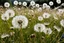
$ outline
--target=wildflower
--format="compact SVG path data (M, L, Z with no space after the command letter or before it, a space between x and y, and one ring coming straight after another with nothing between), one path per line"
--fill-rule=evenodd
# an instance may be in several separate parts
M9 17L14 17L15 16L15 12L11 9L8 9L5 13L9 15Z
M32 0L30 3L31 6L34 6L35 4L34 0L33 2Z
M34 27L34 31L39 32L43 32L44 28L45 30L45 25L40 23L36 24Z
M61 0L56 0L57 4L60 4L61 2Z
M9 19L9 15L7 14L2 14L1 19L5 21Z
M43 18L49 18L50 16L50 14L48 13L44 13L43 16Z
M54 4L51 0L49 3L50 7L51 6Z
M21 15L17 16L15 16L12 21L12 23L13 27L18 28L26 28L28 24L28 20L25 16Z
M4 3L4 7L8 7L6 8L10 7L10 3L6 2Z
M45 3L43 3L43 8L44 10L47 6L47 4Z
M34 5L38 8L39 8L39 4Z
M27 2L23 2L23 6L27 6Z
M13 3L14 5L18 5L18 1L15 0Z
M49 34L49 36L52 32L51 28L47 28L43 31L45 34Z

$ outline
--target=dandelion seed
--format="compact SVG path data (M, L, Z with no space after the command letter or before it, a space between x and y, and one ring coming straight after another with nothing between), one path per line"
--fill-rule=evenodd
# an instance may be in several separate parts
M53 1L50 1L49 4L51 6L53 6L54 2L53 4Z
M8 7L6 8L10 7L10 3L6 2L4 3L4 7Z
M40 23L36 24L34 27L34 31L39 32L43 32L44 28L45 30L45 25Z
M51 28L47 28L43 31L45 34L49 34L49 36L52 32Z
M13 3L14 5L18 5L18 1L15 0Z
M39 8L39 4L34 5L38 8Z
M23 6L27 6L27 2L23 2Z
M9 15L7 14L2 14L1 19L5 21L8 20L9 20Z
M32 0L30 3L31 6L34 6L35 4L34 0L33 2Z
M40 15L38 18L39 21L42 21L43 19L42 15L41 17Z
M43 3L43 8L44 10L47 6L47 4L45 3Z
M8 9L5 13L9 15L9 17L14 17L15 16L15 12L11 9Z
M61 2L61 0L56 0L57 4L60 4Z
M28 20L25 16L21 15L17 16L15 16L12 21L12 23L13 27L18 28L26 28L28 24Z
M50 14L48 13L44 13L43 16L43 18L49 18L50 16Z

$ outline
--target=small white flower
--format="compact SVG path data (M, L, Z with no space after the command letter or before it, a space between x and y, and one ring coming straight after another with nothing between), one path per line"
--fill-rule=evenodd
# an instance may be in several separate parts
M45 30L45 25L40 23L36 24L34 27L34 31L39 32L43 32L44 28Z
M44 10L47 6L47 4L45 3L43 3L43 8Z
M39 8L39 4L34 5L38 8Z
M17 3L20 5L23 3L19 2Z
M14 5L18 5L18 1L15 0L13 3Z
M23 2L23 6L27 6L27 2Z
M61 2L61 0L56 0L57 4L60 4Z
M59 26L54 26L54 27L59 33L61 30L61 28L57 27Z
M47 28L43 31L45 34L49 34L49 36L52 32L51 28Z
M2 14L1 17L1 19L5 21L8 20L9 20L9 15L7 14Z
M15 12L11 9L8 9L5 13L9 15L9 17L14 17L15 16Z
M64 26L64 22L63 18L60 22L60 24L63 28Z
M41 17L40 15L38 18L39 21L42 21L43 19L42 15Z
M18 28L26 28L28 24L28 19L24 16L23 15L19 15L19 16L14 17L12 21L12 23L13 27Z
M34 6L35 4L34 0L33 2L32 0L30 3L31 6Z
M50 7L51 6L54 4L51 0L49 3Z
M50 14L48 13L44 13L43 16L43 18L49 18L50 16Z
M4 3L4 7L10 7L10 3L6 2Z
M9 34L3 34L2 33L1 38L4 38L9 37Z

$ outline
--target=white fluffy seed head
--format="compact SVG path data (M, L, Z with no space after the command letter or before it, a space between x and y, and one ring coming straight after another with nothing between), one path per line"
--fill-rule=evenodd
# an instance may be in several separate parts
M17 3L20 5L23 3L19 2Z
M49 3L50 6L53 6L54 3L51 1Z
M56 0L57 4L60 4L61 2L61 0Z
M35 4L34 0L33 2L32 0L30 3L31 6L34 6Z
M45 30L45 25L40 23L37 23L34 27L34 31L39 32L43 32L44 28Z
M1 19L5 21L9 20L9 15L5 13L6 14L2 14L1 17Z
M41 17L40 15L38 18L39 21L42 21L43 19L42 15Z
M23 2L23 6L27 6L27 2Z
M6 2L4 3L4 7L10 7L10 3Z
M28 24L28 20L25 16L21 15L17 16L15 16L12 21L12 23L13 27L21 29L19 28L26 28Z
M15 14L14 10L10 9L8 9L5 13L9 15L9 17L14 17L15 15Z
M38 8L39 8L39 4L34 5Z
M47 4L45 3L43 3L43 8L44 10L47 6Z
M43 16L43 18L49 18L50 16L50 14L48 13L44 13Z
M15 0L13 3L14 5L18 5L18 1Z

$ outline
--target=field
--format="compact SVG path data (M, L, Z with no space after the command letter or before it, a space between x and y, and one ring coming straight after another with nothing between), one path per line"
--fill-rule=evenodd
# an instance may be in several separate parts
M12 7L12 8L0 8L0 43L64 43L64 39L63 38L61 40L62 34L64 34L64 27L63 26L64 26L64 24L63 24L63 26L60 23L60 21L64 19L64 12L59 14L57 14L57 12L58 10L54 10L54 9L38 9L38 8L35 8L35 9L30 9L26 7L26 8L23 7L21 8L21 7ZM13 28L13 25L12 25L12 20L15 16L22 15L25 16L28 19L28 24L26 28L22 28L22 27L19 29L18 28ZM11 9L14 10L15 13L15 16L11 18L10 18L7 20L5 22L4 20L3 21L1 17L3 13L5 13L6 10ZM45 32L41 32L41 30L39 32L34 30L34 27L36 24L41 23L41 24L44 24L46 28L50 28L53 31L50 33L50 31L49 31L45 33ZM42 16L44 13L49 13L50 14L50 17L49 18L46 18L47 16L45 18L43 18L43 20L40 19L38 20L38 18L40 16L44 17ZM56 26L56 29L53 27ZM5 35L2 37L3 34ZM64 23L64 22L63 22ZM45 30L44 30L45 31Z

